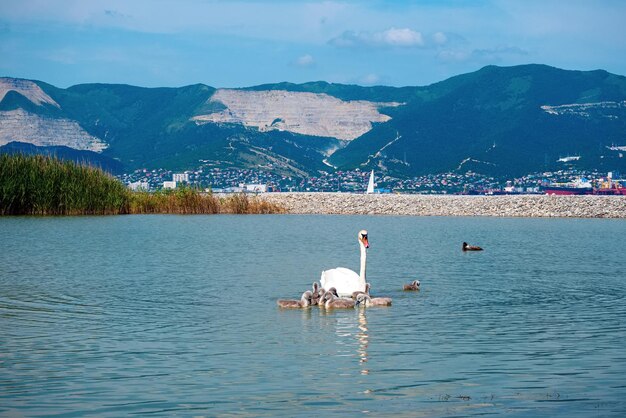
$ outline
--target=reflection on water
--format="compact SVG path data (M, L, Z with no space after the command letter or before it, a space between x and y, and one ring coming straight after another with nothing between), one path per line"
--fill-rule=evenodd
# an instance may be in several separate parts
M621 254L626 250L626 221L595 220L294 216L136 216L67 218L0 218L0 416L70 415L85 416L162 415L204 416L349 415L368 410L371 416L469 416L485 414L523 416L626 416L626 357L623 353L626 339L626 291ZM327 311L316 306L298 310L277 309L276 299L297 299L323 269L339 265L359 269L355 232L366 227L373 242L368 255L368 277L378 294L393 297L393 307ZM482 253L462 254L459 243L474 242L486 249ZM418 277L422 281L421 292L402 292L402 285Z
M357 350L360 366L361 364L361 375L369 375L369 370L366 364L368 361L368 355L367 350L369 341L368 336L366 309L364 308L358 308L358 331L356 336L358 341L358 346Z
M322 323L321 333L334 333L336 337L334 343L337 348L336 352L338 356L344 356L357 358L359 366L359 373L367 376L370 372L367 367L368 357L368 348L369 340L366 308L357 306L355 309L341 310L328 310L315 306L310 309L303 310L307 318L312 311L318 311L327 320Z
M359 367L359 373L362 375L367 375L371 373L366 364L369 360L368 353L369 338L366 307L357 307L353 310L332 310L320 309L321 314L330 319L322 328L321 332L334 332L336 336L335 343L337 350L337 355L351 357L357 359Z

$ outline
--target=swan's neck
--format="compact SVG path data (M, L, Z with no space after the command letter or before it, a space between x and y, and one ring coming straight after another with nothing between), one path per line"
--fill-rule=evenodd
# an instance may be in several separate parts
M363 288L365 287L366 279L366 264L367 252L365 247L361 242L360 245L360 250L361 254L360 261L360 280L362 283Z

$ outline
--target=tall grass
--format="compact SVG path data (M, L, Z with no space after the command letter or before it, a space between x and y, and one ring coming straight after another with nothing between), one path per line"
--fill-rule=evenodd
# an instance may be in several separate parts
M183 188L152 193L130 191L120 182L99 169L77 165L70 162L63 162L47 156L2 155L0 157L0 215L95 215L118 214L207 214L230 213L234 214L269 213L281 213L285 211L280 206L266 202L256 197L249 197L244 194L220 197L191 188Z
M90 214L110 214L125 213L128 203L128 192L124 185L99 169L77 165L71 162L63 162L47 156L30 156L1 154L0 159L0 215L67 215Z
M269 203L260 199L243 194L238 194L222 197L216 196L210 193L205 194L191 188L181 188L174 190L157 191L153 193L145 192L134 192L130 194L129 213L136 214L164 213L175 214L260 214L283 213L285 209L275 204Z
M267 214L284 213L285 209L279 205L262 200L256 197L249 198L247 194L241 193L242 194L237 194L226 197L220 198L221 213L242 214Z
M136 214L164 213L177 214L215 214L220 213L219 199L214 199L212 195L204 196L199 191L189 188L180 188L182 189L159 191L153 193L147 192L135 192L131 193L130 198L129 213Z

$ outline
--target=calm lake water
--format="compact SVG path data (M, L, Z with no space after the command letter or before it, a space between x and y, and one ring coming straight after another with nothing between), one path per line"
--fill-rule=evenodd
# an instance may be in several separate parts
M306 415L439 416L505 415L510 416L625 416L626 407L626 224L623 220L379 217L365 216L134 216L0 219L0 415L120 416L124 415L235 416ZM326 268L343 266L358 270L359 254L356 234L362 227L369 230L368 277L374 295L393 297L393 307L326 312L322 309L282 310L275 305L278 298L297 299ZM423 283L420 293L401 292L402 285L418 278ZM461 253L462 241L484 246L483 253Z

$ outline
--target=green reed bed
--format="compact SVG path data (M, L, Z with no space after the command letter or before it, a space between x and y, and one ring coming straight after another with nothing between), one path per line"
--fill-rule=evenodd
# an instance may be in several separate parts
M0 156L0 215L96 215L119 214L207 214L230 213L236 214L273 213L285 212L280 206L244 194L221 197L190 188L153 192L134 192L127 189L122 183L99 169L78 165L44 156L4 155Z
M128 191L120 182L98 169L61 161L45 156L7 155L3 153L0 157L0 215L68 215L91 214L113 214L124 213L128 203Z

